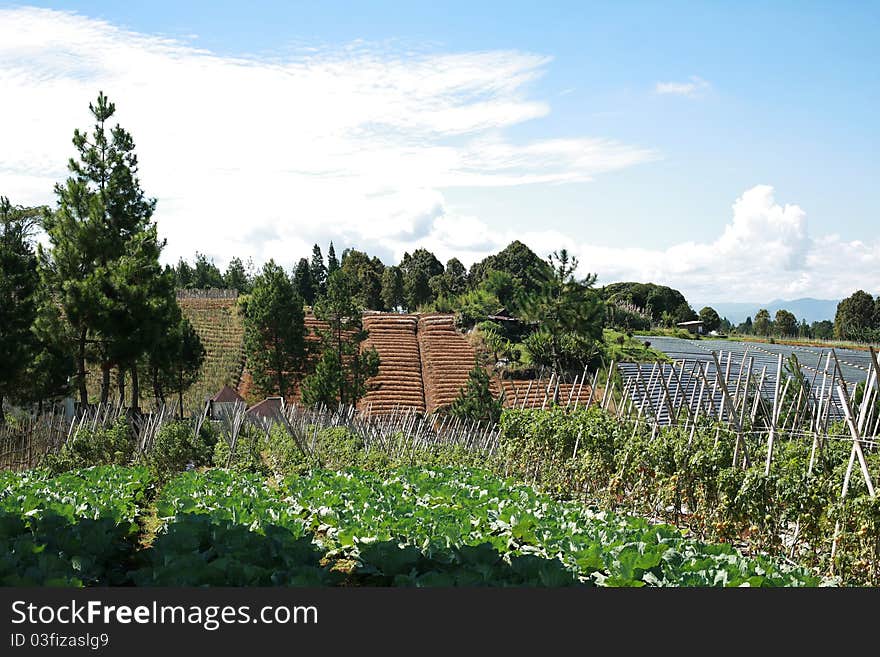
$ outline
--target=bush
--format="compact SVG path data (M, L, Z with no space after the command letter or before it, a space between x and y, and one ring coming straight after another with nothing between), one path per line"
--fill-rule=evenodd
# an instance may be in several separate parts
M167 481L172 475L194 467L210 465L217 440L209 423L203 423L198 436L194 436L194 427L187 421L177 420L163 425L157 434L146 460L155 478L160 481Z
M135 452L135 441L126 417L121 416L110 427L99 427L94 430L84 428L77 431L71 439L65 443L57 454L48 454L40 465L54 475L76 469L100 465L125 465L131 462Z
M247 426L242 428L236 439L234 451L230 459L231 445L225 439L217 440L213 452L213 463L215 467L226 468L238 472L250 472L265 475L270 474L270 469L264 461L262 453L268 442L264 432L253 427Z

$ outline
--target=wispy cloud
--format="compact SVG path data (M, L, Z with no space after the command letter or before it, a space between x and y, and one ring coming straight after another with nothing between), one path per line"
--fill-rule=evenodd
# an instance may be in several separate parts
M515 141L507 137L508 128L549 115L548 102L530 95L530 85L552 64L549 57L521 51L488 51L457 53L411 53L362 43L268 58L223 57L175 38L137 33L74 13L28 8L0 11L0 87L11 102L0 103L0 191L19 203L52 202L52 185L65 177L73 129L89 127L88 104L101 88L118 105L117 119L136 139L144 190L158 199L157 222L168 243L165 259L190 256L196 249L216 256L220 265L233 255L252 255L257 262L273 257L287 264L308 253L312 242L331 238L395 258L425 238L439 251L461 248L462 217L450 217L443 191L449 187L499 187L588 181L601 174L658 158L653 150L593 136Z
M712 87L709 82L697 76L690 76L689 81L685 82L657 82L655 88L655 93L663 95L674 95L683 96L689 98L694 98L698 97Z

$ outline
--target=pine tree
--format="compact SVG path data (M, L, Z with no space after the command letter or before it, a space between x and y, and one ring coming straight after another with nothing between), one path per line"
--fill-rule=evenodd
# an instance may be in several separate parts
M251 280L247 270L239 257L232 257L223 276L223 284L225 288L236 290L241 294L246 294L250 291L251 285Z
M200 337L188 319L182 315L178 307L172 318L176 320L171 328L161 339L156 341L148 354L147 365L153 388L154 395L158 403L164 404L166 391L177 392L178 410L182 418L184 412L183 393L198 380L206 353Z
M303 303L282 267L271 260L265 264L261 273L255 280L252 291L243 301L246 355L248 367L257 389L267 395L288 396L291 392L294 377L302 368L305 350L305 332Z
M312 272L307 258L301 258L296 267L293 274L293 283L294 287L301 297L306 305L313 306L316 296L316 289L315 283L312 277Z
M34 355L35 340L31 329L37 315L37 293L39 281L36 256L29 235L29 225L22 208L13 206L6 197L0 197L0 365L0 425L5 422L3 400L16 394L24 374Z
M327 262L327 275L328 277L340 268L340 263L336 255L334 247L332 240L329 245L328 251Z
M317 331L321 342L322 354L314 372L303 380L303 403L309 405L320 403L330 405L336 403L354 405L368 390L368 379L378 374L379 357L375 348L361 351L361 343L369 336L362 323L362 308L356 303L357 281L349 272L340 268L328 278L327 293L316 302L314 309L315 316L327 324L327 329Z
M401 270L398 266L385 267L382 277L381 295L385 308L391 311L396 311L405 304L403 275Z
M543 274L533 283L533 293L524 292L518 304L523 318L537 323L549 338L550 357L553 371L559 375L563 367L565 351L563 341L573 336L594 341L601 340L605 315L604 304L593 288L597 276L591 274L582 279L575 278L574 273L578 265L577 259L570 256L564 248L548 257L549 273Z
M450 415L464 419L475 420L494 424L499 421L503 408L503 397L496 398L492 395L489 375L483 367L476 365L469 373L466 385L460 389L458 396L448 409Z
M102 374L102 400L107 399L110 367L118 366L122 382L127 371L132 379L132 407L138 407L138 384L137 361L162 327L163 317L156 314L158 308L167 307L174 294L174 279L163 271L157 260L165 241L159 241L152 218L156 202L144 195L137 176L138 162L131 136L118 125L108 131L107 123L115 113L115 105L100 92L97 102L88 106L95 121L91 135L75 129L73 141L79 157L68 161L70 174L64 185L56 184L57 209L44 215L44 227L49 238L50 250L45 254L44 283L59 292L59 301L65 317L73 330L78 389L81 403L88 403L86 360L91 355L100 359Z
M315 292L315 298L323 295L326 291L327 270L324 264L322 253L320 247L314 243L310 265L310 270Z

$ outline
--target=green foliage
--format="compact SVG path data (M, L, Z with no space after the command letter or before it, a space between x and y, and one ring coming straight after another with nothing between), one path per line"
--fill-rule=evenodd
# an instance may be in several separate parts
M382 275L381 297L385 308L391 311L395 311L405 305L405 299L403 275L402 270L396 266L386 267Z
M151 489L150 475L146 468L125 468L106 466L74 471L52 478L44 472L30 472L0 483L0 586L106 586L126 583L126 568L131 561L139 527L137 520Z
M703 327L706 332L717 331L720 327L721 323L721 319L718 314L713 308L707 306L698 311L699 319L703 321Z
M550 275L548 263L540 258L522 242L515 240L498 253L488 256L483 260L472 265L468 275L470 287L475 288L483 286L492 275L492 271L509 276L513 283L509 284L506 277L497 279L498 282L505 281L504 287L509 289L514 293L520 291L525 294L532 294L537 292L539 288L538 282ZM487 289L494 294L501 292L500 299L505 296L504 292L497 287L497 283L489 282ZM511 304L517 298L515 293L510 299L504 298L503 305Z
M91 134L75 129L73 141L79 157L68 162L69 176L65 183L56 185L57 209L44 215L43 224L49 243L49 250L40 249L44 285L57 292L63 315L70 325L77 370L77 384L81 403L88 404L86 361L90 359L98 362L105 373L116 366L121 373L130 372L132 379L132 406L136 408L139 402L137 362L168 327L168 311L175 304L173 271L160 267L159 256L165 242L159 240L152 217L156 202L143 194L138 178L138 161L131 136L118 125L108 131L107 123L115 113L115 106L100 92L97 103L88 105L96 123ZM109 375L102 380L102 400L108 396Z
M798 332L798 325L796 317L790 312L783 309L777 310L773 324L773 329L776 335L784 337L797 336Z
M351 272L343 268L333 273L328 279L326 295L320 298L313 309L316 317L327 324L327 330L316 329L321 342L322 354L313 372L302 381L302 400L305 405L326 404L355 404L368 390L367 380L379 372L379 356L375 348L361 351L360 345L369 336L362 323L362 307L357 304L357 281Z
M39 279L37 269L37 260L29 234L30 225L23 208L12 206L7 197L0 197L0 363L4 364L0 370L0 425L4 424L3 400L17 395L19 387L36 348L36 341L32 328L37 316L37 295Z
M251 294L241 300L243 308L247 365L257 389L265 395L288 396L291 392L295 373L301 371L305 353L305 332L303 303L283 269L271 260L264 265L262 272L255 280Z
M575 585L630 586L659 585L741 586L813 585L817 579L764 558L746 559L728 545L708 545L684 538L676 529L633 518L591 513L578 503L558 502L531 487L500 480L487 471L456 468L403 468L383 477L359 469L337 473L317 471L307 478L288 478L285 483L290 499L300 511L309 529L323 528L321 543L333 553L355 561L354 582L372 585L419 586L485 585L552 586Z
M760 309L755 316L752 329L755 335L764 336L770 335L772 328L772 322L770 318L769 311L766 309Z
M304 303L309 306L313 305L317 294L316 283L312 277L312 271L310 267L309 262L306 258L301 258L295 268L292 279L292 283L296 291L303 300Z
M685 298L679 291L668 287L651 283L620 282L604 286L599 291L603 300L610 303L616 303L623 302L633 304L651 316L654 323L663 323L663 316L666 312L671 323L696 319L696 315L690 307Z
M546 331L538 331L527 336L523 343L530 355L531 362L535 365L551 368L559 372L566 371L576 371L581 372L584 368L593 363L599 352L598 344L593 339L571 331L567 331L556 336Z
M563 248L560 252L552 254L548 260L553 273L536 282L537 292L524 296L519 305L523 319L537 323L549 341L549 361L554 372L561 373L566 367L567 355L584 353L582 347L592 341L601 339L605 312L603 302L592 288L595 281L595 274L582 279L575 279L573 274L578 265L577 259L571 257Z
M263 458L263 452L266 446L265 433L251 426L244 426L236 438L234 445L224 439L217 440L214 446L212 460L214 467L227 468L235 472L269 474L269 469Z
M457 397L449 407L447 412L454 417L471 420L477 420L485 423L494 424L500 419L503 407L503 397L495 398L492 393L490 385L490 378L485 368L475 365L468 375L468 379L464 387L460 389Z
M310 269L311 279L314 286L314 299L326 293L326 284L328 272L324 262L320 247L314 243L309 267Z
M158 432L146 457L146 462L152 473L154 479L160 482L166 481L176 474L185 470L211 464L214 450L217 439L210 428L210 424L203 424L198 435L195 435L194 428L189 421L178 420L164 424Z
M199 335L188 319L184 316L176 305L169 315L176 320L168 331L154 342L150 348L147 360L147 370L152 382L154 396L159 403L164 403L166 391L173 391L177 393L179 414L183 415L183 395L199 378L206 356L206 351Z
M353 249L347 249L343 252L341 268L346 271L352 280L356 282L356 292L355 301L362 309L381 310L385 307L382 297L382 283L385 266L376 256L371 258L364 252Z
M248 294L251 290L253 281L252 268L252 262L248 261L248 268L246 269L244 264L238 256L231 259L223 276L223 286L228 289L232 289L237 290L239 294Z
M125 465L131 462L136 450L135 441L126 416L121 416L110 427L99 427L95 429L84 427L78 430L71 439L64 443L59 452L47 454L41 466L54 475L75 469L103 465Z
M835 338L841 339L864 340L874 340L880 330L880 318L877 313L878 304L872 296L863 290L858 290L848 297L842 300L838 305L835 316L833 332Z
M432 302L434 298L430 285L431 278L444 274L444 267L434 254L423 248L418 248L411 255L406 251L400 264L403 280L405 303L409 311L414 311L421 306Z
M317 586L335 583L342 577L319 565L323 552L313 545L311 536L305 532L303 521L259 478L253 475L214 470L203 473L189 472L175 479L164 489L157 503L157 512L164 522L149 552L147 564L132 574L133 582L143 586Z

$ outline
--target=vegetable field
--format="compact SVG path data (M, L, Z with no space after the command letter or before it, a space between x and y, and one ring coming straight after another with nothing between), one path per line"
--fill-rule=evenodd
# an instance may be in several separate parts
M97 467L49 478L37 472L1 476L3 559L0 580L5 585L196 585L567 586L807 586L819 583L804 571L763 558L745 558L728 545L708 545L688 538L671 526L595 512L573 502L558 502L528 486L504 481L485 471L463 468L401 468L384 475L356 468L339 471L317 470L280 480L218 469L186 472L169 481L154 498L147 471L141 468ZM157 516L155 535L142 519Z

